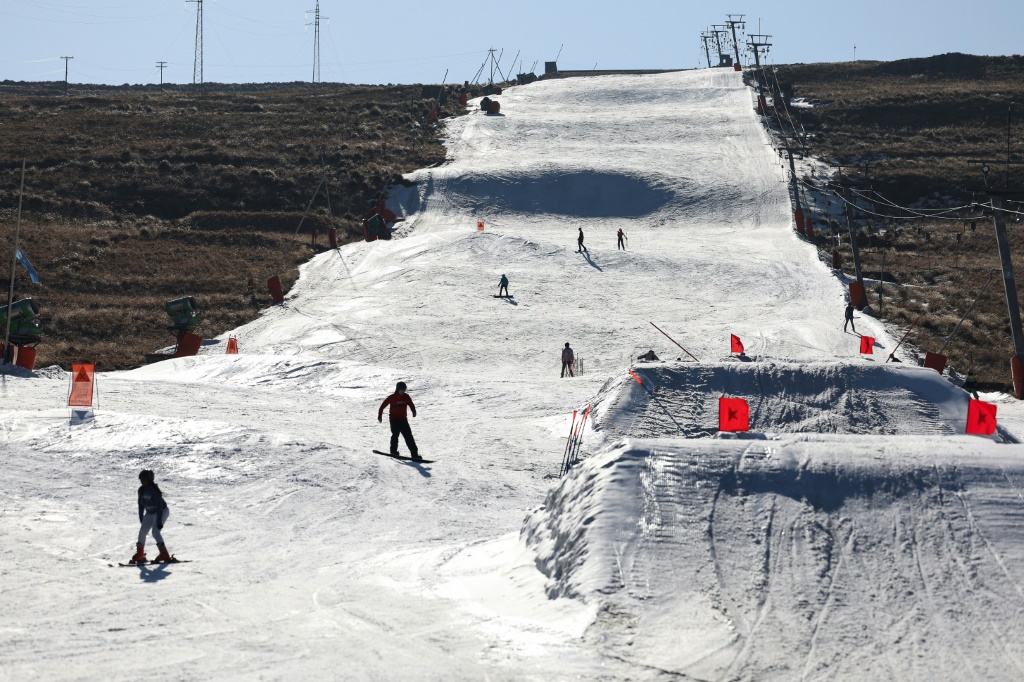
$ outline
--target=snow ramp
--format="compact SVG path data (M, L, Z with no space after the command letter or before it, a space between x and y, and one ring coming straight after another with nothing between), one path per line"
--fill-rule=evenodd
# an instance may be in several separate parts
M735 680L890 679L910 680L1019 679L1024 675L1024 471L1018 450L971 437L791 436L775 439L689 440L624 440L574 469L525 522L523 534L546 578L550 597L575 597L598 605L598 616L587 632L588 641L612 658L633 663L651 679Z
M597 434L605 439L617 437L652 438L704 438L718 435L718 399L723 396L742 398L749 402L751 431L762 433L823 433L877 435L919 435L964 433L969 396L932 370L907 365L872 362L815 362L797 363L767 360L759 362L683 363L639 363L632 370L643 382L642 387L627 374L605 388L594 403L592 423ZM1000 434L999 439L1012 439L1008 434Z

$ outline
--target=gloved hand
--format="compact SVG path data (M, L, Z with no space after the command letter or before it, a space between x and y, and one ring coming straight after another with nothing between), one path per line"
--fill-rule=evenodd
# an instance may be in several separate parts
M163 526L163 524L158 524L157 527L158 530L162 530Z
M382 423L382 417L380 414L378 417L378 422L381 423Z

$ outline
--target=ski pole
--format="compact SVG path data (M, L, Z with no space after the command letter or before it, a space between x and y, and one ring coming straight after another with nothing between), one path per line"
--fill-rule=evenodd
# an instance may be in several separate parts
M570 457L569 465L567 466L566 473L572 465L578 462L578 455L581 448L583 433L590 411L590 406L588 405L584 411L575 445L574 450Z
M563 458L558 475L561 476L566 464L569 450L569 446L571 441L575 424L577 413L575 409L572 416L572 421L569 434L563 454Z
M569 446L569 450L565 459L564 466L560 473L561 476L568 472L573 453L580 436L580 430L583 422L582 418L579 422L575 423L575 425Z

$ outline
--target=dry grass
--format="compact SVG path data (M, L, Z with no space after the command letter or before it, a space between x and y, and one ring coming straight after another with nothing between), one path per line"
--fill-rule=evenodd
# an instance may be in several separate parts
M287 291L297 277L297 266L324 247L328 216L321 198L297 243L290 238L322 175L318 152L324 152L334 214L342 243L360 238L359 221L368 201L409 171L443 161L446 152L437 139L437 127L424 119L432 89L419 86L209 86L199 94L180 87L79 88L66 98L46 85L0 83L0 252L8 258L12 248L21 160L28 161L22 245L40 273L41 285L31 285L19 267L15 295L34 297L41 308L45 338L38 348L37 366L93 359L104 370L137 367L146 353L173 342L162 303L185 294L195 296L205 312L199 332L209 338L253 319L270 301L265 282L270 275L279 274ZM319 246L310 246L310 230L319 228ZM451 99L442 114L457 114L457 102ZM4 266L0 286L9 284ZM255 296L247 284L255 279Z

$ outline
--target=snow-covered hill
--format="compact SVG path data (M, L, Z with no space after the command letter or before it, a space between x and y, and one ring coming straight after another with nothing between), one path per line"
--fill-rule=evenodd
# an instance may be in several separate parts
M351 245L311 260L285 304L235 332L242 354L229 357L214 343L199 356L101 376L96 420L69 426L63 376L0 377L0 577L0 677L15 679L587 679L726 679L861 678L865 660L906 680L1019 677L1022 606L1020 446L958 436L964 396L923 370L881 366L895 341L876 321L858 318L858 329L879 339L875 359L859 357L857 336L842 332L843 287L792 232L784 176L759 126L739 74L716 71L556 80L507 90L501 116L474 114L448 122L449 164L414 174L415 185L393 199L410 216L396 241ZM173 514L165 532L170 550L194 563L147 569L107 567L130 556L135 535L137 471L154 468ZM412 426L429 465L405 464L371 454L388 443L376 406L403 379L420 411ZM724 391L759 401L755 429L787 435L742 440L714 438L713 400ZM572 411L593 402L582 464L561 482L557 476ZM648 348L671 360L682 355L650 322L660 325L702 361L639 364L655 397L633 385L625 370ZM559 351L567 340L583 360L585 376L559 379ZM743 337L751 363L728 359L729 333ZM493 298L504 272L515 300ZM619 227L630 237L627 251L614 249ZM577 228L583 228L589 253L576 253Z

